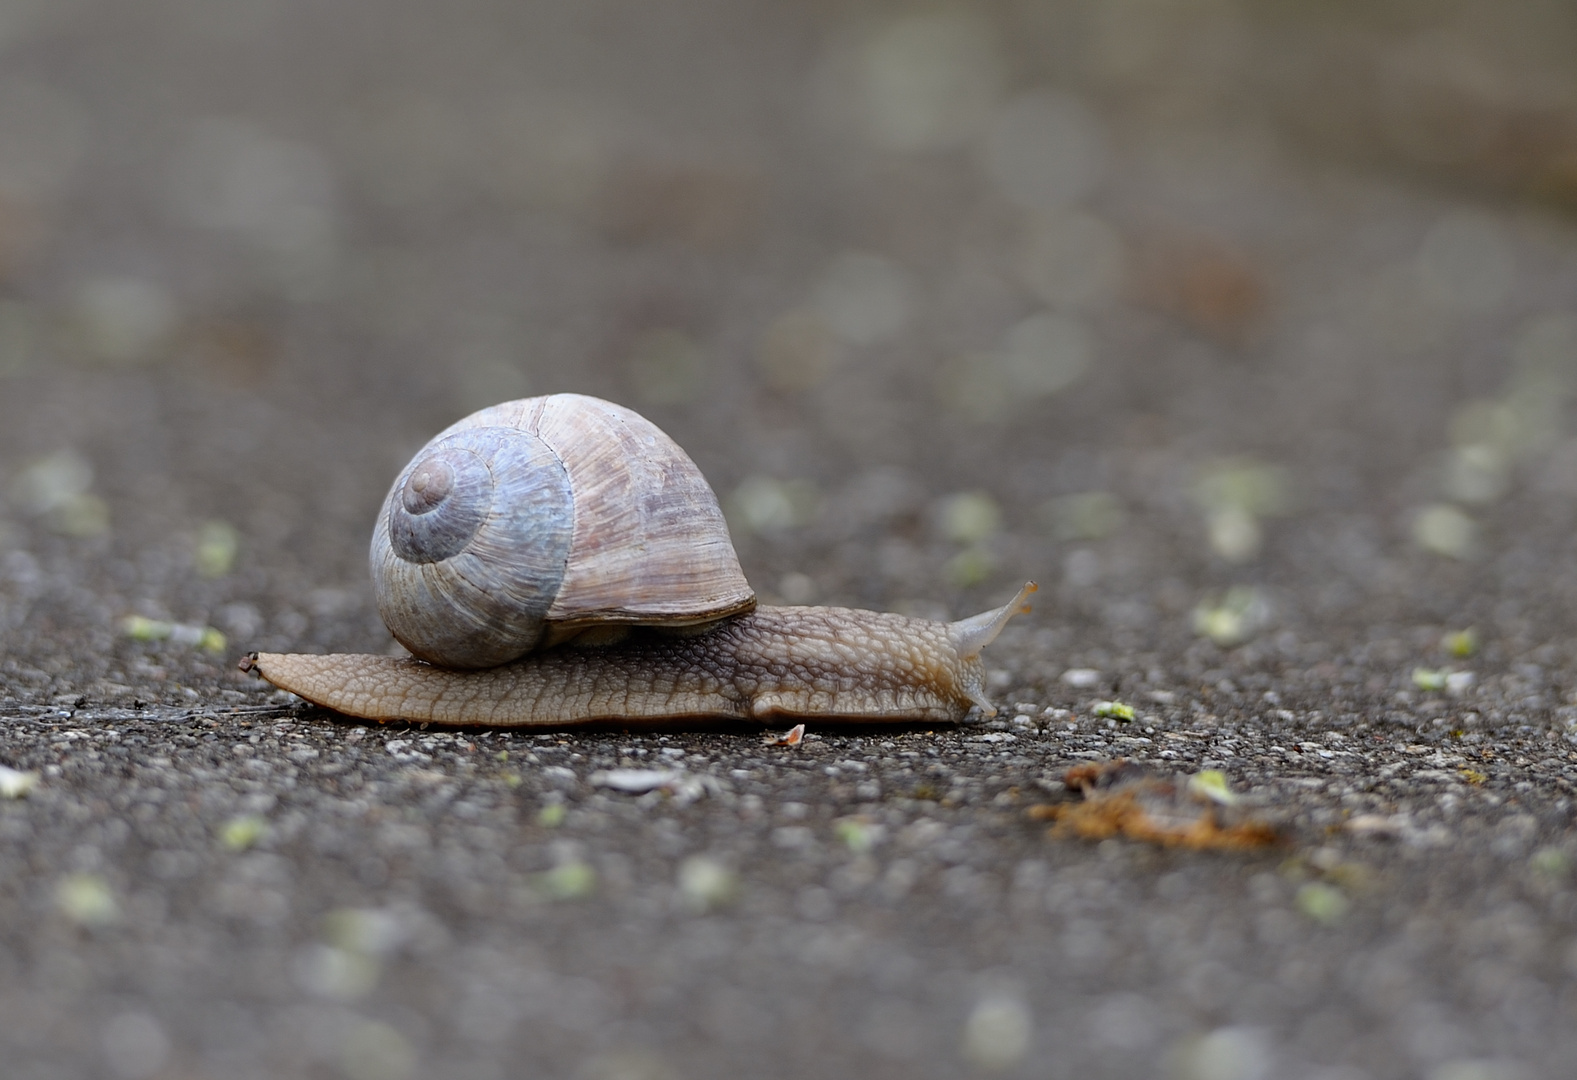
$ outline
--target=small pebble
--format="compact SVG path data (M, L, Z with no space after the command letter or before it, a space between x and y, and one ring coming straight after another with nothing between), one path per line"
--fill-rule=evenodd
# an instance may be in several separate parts
M1350 903L1344 893L1335 886L1320 882L1312 882L1301 886L1296 895L1296 902L1300 911L1314 921L1325 924L1332 924L1341 920L1347 913Z
M119 920L120 908L112 889L103 878L92 874L80 873L67 876L57 885L55 896L57 908L74 922L87 927L106 926Z
M981 998L966 1020L962 1043L963 1056L978 1067L991 1072L1005 1071L1019 1064L1028 1053L1034 1028L1033 1017L1027 1004L1017 995L1001 993Z
M682 774L674 770L613 769L594 772L588 780L595 787L603 787L626 793L640 794L672 786L679 780Z
M0 798L17 799L26 797L37 787L40 778L37 772L21 771L0 764Z
M220 830L220 841L225 848L231 851L243 851L253 846L263 837L267 830L267 823L263 818L253 815L244 815L229 819Z
M739 888L738 875L720 862L707 856L690 856L680 864L678 875L679 892L686 905L698 912L705 912L727 905L736 897Z
M570 860L537 877L537 882L542 892L556 900L573 900L587 897L595 891L597 879L596 873L590 865L577 860Z

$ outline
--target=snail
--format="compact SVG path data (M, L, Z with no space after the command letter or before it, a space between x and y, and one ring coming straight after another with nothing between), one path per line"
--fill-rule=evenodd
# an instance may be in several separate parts
M590 723L661 724L697 720L959 721L973 705L992 716L980 654L1013 615L1026 612L1033 581L1002 607L952 623L837 607L758 607L734 553L717 499L691 459L660 429L629 409L593 397L563 394L518 400L484 409L450 426L428 443L396 479L375 527L371 555L375 594L386 625L412 657L254 653L241 666L314 703L357 718L469 725L564 727Z

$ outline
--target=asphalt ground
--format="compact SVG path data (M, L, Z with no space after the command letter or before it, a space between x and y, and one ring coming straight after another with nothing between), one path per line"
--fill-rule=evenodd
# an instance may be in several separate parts
M8 7L0 33L0 758L0 958L0 1072L9 1078L933 1076L1508 1080L1569 1076L1577 1045L1577 645L1572 525L1577 518L1577 240L1557 172L1570 71L1475 28L1473 4L1374 26L1259 24L1223 8L1186 23L1136 4L1114 23L1078 4L931 9L769 4L138 6ZM244 651L388 651L365 575L366 536L392 476L427 436L476 406L567 389L635 406L689 450L721 495L746 572L763 598L959 617L1001 603L1028 577L1043 591L986 654L999 715L955 726L820 727L792 746L758 730L520 732L361 725L299 703L236 669ZM1298 73L1333 69L1388 86L1389 129L1372 139ZM1443 79L1478 143L1424 123ZM1553 118L1513 154L1497 137L1533 114ZM1557 90L1523 110L1522 79Z

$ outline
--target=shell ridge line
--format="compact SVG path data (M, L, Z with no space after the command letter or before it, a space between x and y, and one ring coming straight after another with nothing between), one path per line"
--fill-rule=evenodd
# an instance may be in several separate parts
M468 589L479 594L490 596L501 590L496 590L490 585L474 579L467 571L471 564L475 563L474 570L486 573L486 567L478 560L473 559L468 561L460 558L449 559L448 572ZM471 622L478 632L487 632L503 629L502 620L491 619L483 621L467 612ZM453 600L459 594L459 584L445 582L445 599ZM461 605L455 604L454 608L459 609Z
M490 591L473 580L466 573L467 560L461 558L447 559L448 567L447 571L439 571L435 563L429 576L425 567L424 572L432 586L431 591L444 602L447 617L458 619L462 617L471 629L469 637L499 632L504 628L497 616L485 619L481 611L473 609L472 605L461 603L462 586L474 593L489 595Z
M503 466L503 459L496 463L484 459L484 463L494 484L495 504L489 508L489 522L506 518L508 514L498 511L495 500L508 490L511 475ZM564 476L568 478L568 469L556 448L538 436L535 432L527 431L529 438L544 450ZM562 584L569 559L570 545L566 544L560 557L554 560L557 580ZM573 537L577 512L575 499L568 499L570 512L569 535ZM552 598L549 597L547 606L551 606ZM540 554L534 550L533 555Z
M521 427L534 435L539 435L541 419L546 409L547 398L543 395L524 400L526 407L522 410Z
M579 518L578 501L573 496L573 486L569 500L570 521L568 527L570 542L565 545L561 558L557 560L557 577L561 588L567 574L570 554ZM533 422L530 432L546 450L556 464L560 472L568 479L569 475L568 467L556 448L538 435ZM549 598L543 613L544 621L556 597ZM538 404L534 419L539 419L546 404ZM546 401L539 397L538 402Z

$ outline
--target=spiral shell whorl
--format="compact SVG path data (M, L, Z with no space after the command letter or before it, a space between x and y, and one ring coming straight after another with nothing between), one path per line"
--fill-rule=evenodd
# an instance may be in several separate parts
M448 667L486 667L514 660L536 645L563 579L573 528L573 502L569 479L557 455L533 434L513 428L476 427L442 433L407 466L390 491L373 538L372 553L374 584L381 615L396 639L419 658Z
M491 512L495 487L492 472L485 460L469 447L447 445L429 449L416 459L401 478L386 504L391 546L400 559L414 563L435 563L463 551Z

